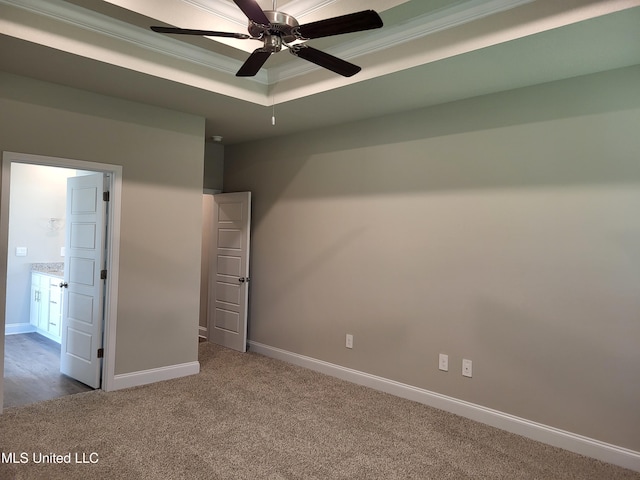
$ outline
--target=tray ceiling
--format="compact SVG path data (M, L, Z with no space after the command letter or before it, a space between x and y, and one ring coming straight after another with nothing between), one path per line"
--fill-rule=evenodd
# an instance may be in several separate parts
M382 29L313 40L308 44L363 67L355 77L343 78L283 51L272 55L256 77L239 78L234 75L251 51L261 45L254 40L162 35L149 31L150 24L246 33L247 19L231 0L0 0L0 70L201 115L207 118L207 135L221 135L230 143L365 118L588 73L640 63L639 0L438 0L428 1L380 0L278 0L277 9L294 16L301 24L371 8L379 12L385 24ZM273 127L269 121L274 105L283 121ZM273 1L257 1L264 10L272 10Z

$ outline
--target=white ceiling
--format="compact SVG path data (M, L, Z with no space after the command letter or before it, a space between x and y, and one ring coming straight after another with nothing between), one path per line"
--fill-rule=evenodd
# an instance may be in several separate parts
M379 12L385 24L382 29L313 40L308 44L361 66L363 70L352 78L341 77L283 51L272 56L255 78L238 78L234 74L250 53L261 45L257 41L162 35L149 31L151 24L246 33L247 19L231 0L0 0L0 70L204 116L207 136L221 135L225 145L362 119L640 63L640 0L278 0L277 9L293 15L301 24L371 8ZM257 0L263 10L272 10L273 0ZM270 122L275 107L276 126Z

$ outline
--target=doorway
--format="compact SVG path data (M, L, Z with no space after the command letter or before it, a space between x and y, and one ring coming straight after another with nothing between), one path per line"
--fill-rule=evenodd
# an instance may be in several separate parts
M56 276L64 270L65 258L65 238L66 184L68 178L97 173L106 179L105 189L110 192L106 220L109 228L105 237L104 265L108 275L104 283L103 298L104 314L100 316L101 325L105 325L99 340L102 345L102 359L98 369L103 381L96 386L109 391L114 375L114 365L118 264L120 212L121 167L67 159L5 152L2 161L2 190L0 234L0 249L5 250L3 258L6 273L0 292L5 297L0 324L0 346L13 348L12 364L5 367L16 368L15 343L23 347L44 348L39 353L50 362L59 342L64 343L55 310L56 303L64 299L62 284ZM47 302L47 308L51 305L51 315L45 323L33 317L33 297ZM85 390L80 382L69 382L62 390L70 393ZM43 284L35 284L39 291L34 295L32 275L33 270L42 274ZM19 205L16 210L12 202L18 199L30 206ZM0 384L0 393L3 393L4 378L4 374ZM58 388L54 388L51 394L59 396ZM3 347L0 361L5 360L5 352ZM15 386L7 379L7 389ZM29 385L32 393L35 385ZM5 339L5 334L9 334L11 338ZM35 364L32 357L30 367ZM26 178L32 183L24 183ZM62 316L62 309L57 315Z

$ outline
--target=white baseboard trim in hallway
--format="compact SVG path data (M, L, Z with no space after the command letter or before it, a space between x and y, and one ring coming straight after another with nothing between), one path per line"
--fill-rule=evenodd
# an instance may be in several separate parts
M384 378L266 345L257 342L249 341L250 351L287 362L377 390L443 410L513 433L547 444L636 471L640 471L640 452L635 451L596 440L478 405L451 397Z
M199 326L199 338L209 339L208 338L208 331L207 327Z
M116 390L138 386L200 373L200 363L197 361L187 363L152 369L123 374L115 375L112 390Z

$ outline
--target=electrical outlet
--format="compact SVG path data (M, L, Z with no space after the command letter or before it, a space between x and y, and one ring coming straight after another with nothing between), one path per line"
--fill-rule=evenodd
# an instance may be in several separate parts
M472 361L468 359L463 359L462 362L462 375L466 377L472 377Z
M353 347L353 335L351 334L346 334L346 345L345 343L346 348L352 349Z
M448 355L444 354L439 354L439 369L443 371L448 371Z

